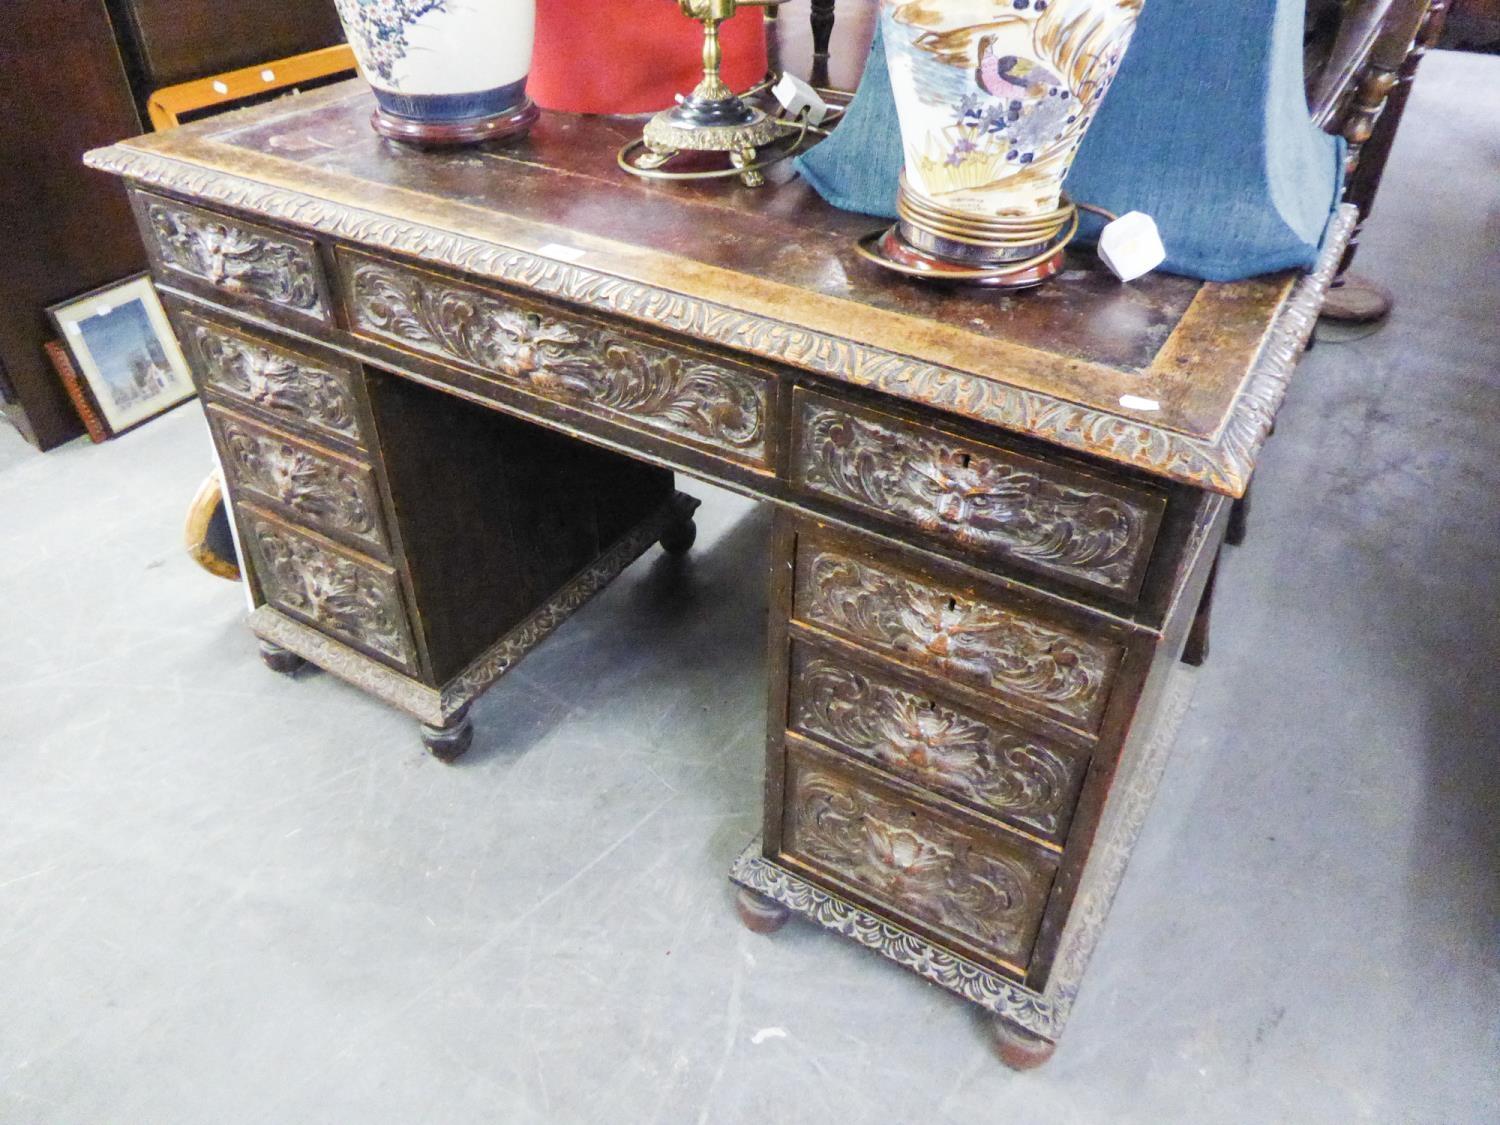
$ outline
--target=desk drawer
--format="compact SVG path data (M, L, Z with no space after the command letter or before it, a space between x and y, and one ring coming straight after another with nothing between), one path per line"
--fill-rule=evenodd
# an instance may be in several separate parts
M878 518L921 531L966 553L1003 562L1132 600L1138 595L1167 502L1165 496L1143 487L1133 487L889 415L849 405L799 388L795 398L794 483L802 491L829 498Z
M373 471L368 465L313 446L235 414L213 403L205 408L220 451L222 464L236 501L243 494L279 507L301 523L357 548L389 557L390 550L381 513L381 502Z
M406 618L397 575L391 567L346 550L321 537L295 529L252 503L241 503L239 520L261 594L268 604L340 640L378 656L404 672L417 674L417 656Z
M310 240L144 192L133 192L133 201L152 263L162 275L180 275L248 305L280 310L321 322L330 320L326 285L314 243Z
M1021 976L1031 955L1057 868L1052 860L973 829L926 806L896 795L871 779L851 773L811 755L788 748L782 854L802 866L848 885L877 908L904 916L944 940L970 947L980 958Z
M351 324L355 333L462 365L539 396L616 423L706 448L735 461L766 467L770 385L766 377L735 364L560 312L556 308L358 253L341 251L339 257Z
M1041 714L1093 735L1098 732L1126 653L1120 641L1093 636L1038 613L1017 600L1004 603L986 592L906 570L837 542L804 531L798 538L793 615L798 620L915 669L990 695L1020 710Z
M788 715L791 730L883 768L905 780L1060 845L1065 838L1088 762L1088 754L1058 746L1041 736L957 706L935 693L913 690L893 678L799 643L792 654Z
M293 427L364 445L360 430L357 389L360 376L353 362L311 355L255 333L226 326L182 309L176 319L186 347L194 360L201 388L267 411Z

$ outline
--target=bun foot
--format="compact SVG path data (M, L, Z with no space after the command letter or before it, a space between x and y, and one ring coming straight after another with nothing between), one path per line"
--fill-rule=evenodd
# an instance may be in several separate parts
M451 721L447 726L439 727L422 724L421 731L423 744L434 757L445 763L452 763L466 752L472 743L473 733L472 722L465 711Z
M259 652L262 662L272 671L289 676L293 675L306 663L304 659L287 649L271 642L262 640L259 644Z
M696 539L697 530L693 515L699 505L699 501L683 493L677 493L673 499L674 516L671 522L660 537L659 542L664 551L669 555L678 556L685 554L692 546Z
M992 1044L1001 1063L1014 1070L1023 1071L1039 1067L1051 1058L1056 1048L1056 1043L1027 1031L1000 1017L991 1017Z
M738 888L736 896L736 908L743 925L754 933L770 934L779 930L790 918L790 910L771 899L745 888Z
M697 532L695 520L690 519L671 525L661 537L659 541L662 548L668 555L679 556L686 554L695 542Z

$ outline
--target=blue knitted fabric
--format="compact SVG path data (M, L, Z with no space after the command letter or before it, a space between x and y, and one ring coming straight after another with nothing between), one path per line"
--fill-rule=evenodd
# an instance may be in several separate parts
M1085 139L1066 185L1070 197L1120 213L1137 209L1155 217L1168 253L1165 271L1210 280L1231 280L1315 263L1323 231L1342 194L1343 142L1318 130L1306 109L1302 73L1303 0L1148 0L1120 74ZM797 160L800 171L829 203L847 210L892 218L903 149L879 33L856 97L834 135ZM1085 221L1083 239L1095 238L1099 223Z

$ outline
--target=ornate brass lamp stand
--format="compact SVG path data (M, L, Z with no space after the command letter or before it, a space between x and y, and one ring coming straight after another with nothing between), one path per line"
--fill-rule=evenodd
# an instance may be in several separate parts
M784 0L678 0L684 14L704 24L703 75L695 89L677 105L655 115L646 125L642 140L627 145L619 155L619 163L626 171L649 178L710 178L737 174L746 186L755 187L765 183L761 168L772 161L760 159L757 151L796 132L796 128L777 120L730 90L719 75L722 53L718 33L719 25L742 7L774 8ZM731 167L722 171L672 173L661 170L668 161L683 153L720 153L728 156ZM645 152L632 156L644 144Z

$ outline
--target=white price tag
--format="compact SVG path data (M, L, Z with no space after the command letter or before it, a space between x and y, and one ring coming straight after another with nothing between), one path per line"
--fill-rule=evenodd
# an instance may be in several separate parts
M1132 211L1107 224L1103 229L1098 242L1098 256L1121 281L1130 282L1152 271L1166 259L1166 252L1154 220L1144 212Z
M773 88L773 92L789 117L795 119L805 112L809 123L813 125L821 124L829 112L829 107L813 87L790 73L783 73L782 77Z

